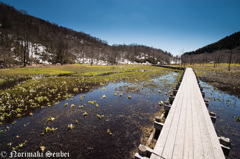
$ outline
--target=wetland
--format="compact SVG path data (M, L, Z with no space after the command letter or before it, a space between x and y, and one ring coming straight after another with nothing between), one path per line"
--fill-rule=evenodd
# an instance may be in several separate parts
M50 71L46 74L42 73L40 67L34 72L29 71L25 75L30 78L9 88L1 89L1 137L0 147L9 153L14 150L21 152L51 151L52 152L69 152L70 158L133 158L139 144L140 144L144 129L152 127L154 115L162 109L158 102L167 100L170 91L179 78L182 72L173 70L150 66L93 66L72 65L59 68L51 68L55 71ZM23 74L16 72L12 71L11 73L4 76L12 79ZM69 75L56 76L64 73Z

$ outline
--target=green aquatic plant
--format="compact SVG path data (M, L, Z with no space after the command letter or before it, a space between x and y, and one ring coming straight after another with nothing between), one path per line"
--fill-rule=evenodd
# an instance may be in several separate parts
M44 146L40 146L40 149L43 153L45 151L46 147Z
M131 99L131 97L132 96L128 95L128 99Z
M95 104L96 104L96 101L88 101L88 103Z
M70 108L74 108L76 106L73 104L72 103Z
M64 106L66 107L68 104L69 103L65 103Z
M105 99L106 97L106 95L103 95L102 98Z
M100 119L104 118L104 115L101 115L97 114L97 118Z
M88 114L89 113L85 112L84 111L83 116L87 116Z
M110 129L107 129L107 133L111 135L112 135L112 131L111 133Z
M26 124L24 124L24 128L25 127L31 123L29 122Z
M98 108L98 104L96 102L95 107Z
M55 119L55 118L50 116L50 117L47 118L47 121L50 122L54 121Z
M48 127L46 127L45 129L44 127L44 131L45 135L47 133L52 129Z
M82 109L83 107L83 105L79 105L79 108Z
M237 118L236 122L240 122L240 117L237 117Z
M161 107L163 105L163 101L160 101L158 102Z
M68 130L72 130L75 126L72 125L74 124L68 124Z

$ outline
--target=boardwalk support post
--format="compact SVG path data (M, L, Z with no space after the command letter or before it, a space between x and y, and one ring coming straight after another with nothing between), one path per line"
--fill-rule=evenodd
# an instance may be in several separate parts
M173 89L173 95L176 96L177 92L177 90L175 89Z
M154 123L154 127L156 130L157 131L161 132L162 129L164 125L163 123L155 121Z
M169 104L169 101L165 101L164 108L165 112L164 115L166 118L171 108L171 104Z
M205 102L206 107L209 107L209 101L205 100L204 102Z
M213 123L217 122L216 121L216 117L214 112L209 112L210 117Z
M172 104L175 98L175 97L172 93L169 97L169 101L171 105Z
M135 155L135 159L146 159L150 158L151 154L153 153L153 149L150 148L141 144L140 144L138 148L139 153L136 153Z
M220 143L225 156L228 156L230 151L231 146L230 139L222 136L220 138L219 136L219 141Z

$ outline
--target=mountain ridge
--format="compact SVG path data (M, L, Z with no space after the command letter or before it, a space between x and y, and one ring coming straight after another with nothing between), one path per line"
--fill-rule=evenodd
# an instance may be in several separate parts
M131 63L139 63L166 64L170 63L171 58L173 58L171 54L165 51L142 45L138 45L134 44L130 45L108 45L106 41L105 41L82 32L78 32L73 30L50 22L27 14L26 11L20 10L16 10L15 8L0 2L0 20L1 28L0 26L1 38L0 46L1 48L0 61L5 64L22 64L25 66L30 63L35 63L39 62L39 59L34 59L33 55L37 54L48 62L53 64L57 63L64 64L76 63L82 60L77 59L90 59L89 63L94 64L94 60L100 60L105 61L106 64L117 64L125 60L131 61ZM41 48L45 48L43 52L35 51L36 50L41 50ZM147 55L143 59L142 55ZM40 48L36 47L40 45ZM44 61L41 58L40 61Z
M181 57L183 63L229 63L229 61L233 63L240 63L240 32L236 32L232 34L223 38L218 41L211 44L205 46L194 51L184 53Z

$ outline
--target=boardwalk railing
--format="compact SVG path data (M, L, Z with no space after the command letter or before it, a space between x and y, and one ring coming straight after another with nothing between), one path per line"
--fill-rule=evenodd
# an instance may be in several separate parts
M165 123L163 124L158 121L155 121L155 128L161 131L154 149L151 149L145 146L141 145L139 147L139 153L136 153L135 158L165 159L173 159L171 158L182 159L180 158L187 159L203 158L210 159L221 159L225 158L222 148L216 133L208 110L204 99L204 95L201 91L196 76L191 68L187 68L182 79L177 91L176 95L171 97L174 99L173 103L166 103L165 109L169 111Z

